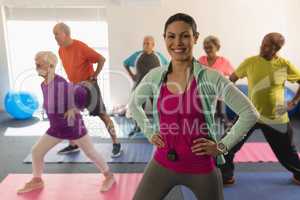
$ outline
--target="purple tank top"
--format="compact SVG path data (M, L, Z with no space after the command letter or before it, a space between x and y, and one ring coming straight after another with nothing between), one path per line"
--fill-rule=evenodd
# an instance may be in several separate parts
M87 90L82 86L78 84L73 84L69 83L63 78L57 75L49 84L42 83L41 86L43 94L44 100L43 106L45 110L49 120L50 126L46 133L56 138L72 140L78 139L85 135L87 131L80 113L76 114L75 120L69 122L64 118L64 114L67 110L76 106L77 108L81 109L85 107L87 100L88 96Z

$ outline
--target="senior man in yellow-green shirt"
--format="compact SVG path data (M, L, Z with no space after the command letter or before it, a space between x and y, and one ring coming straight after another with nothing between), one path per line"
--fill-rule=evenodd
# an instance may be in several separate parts
M239 150L255 129L261 129L267 141L281 164L293 174L293 183L300 185L300 162L295 145L293 143L293 131L289 121L287 110L291 109L300 101L300 87L291 102L285 103L284 92L285 82L287 81L300 83L300 71L292 64L287 60L277 55L278 52L284 44L285 40L283 36L279 33L268 33L263 40L260 49L260 54L249 58L244 61L240 65L230 77L231 82L235 82L239 79L246 78L248 79L248 86L249 90L248 95L250 99L260 114L260 119L248 133L246 137L231 149L229 153L225 157L227 163L219 167L222 172L224 185L229 185L234 184L234 166L233 161L235 153Z

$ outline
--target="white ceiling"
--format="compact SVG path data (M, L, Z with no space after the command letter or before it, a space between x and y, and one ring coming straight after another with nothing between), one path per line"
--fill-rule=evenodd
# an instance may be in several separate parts
M70 8L71 7L77 8L96 7L104 7L108 5L122 5L120 6L127 5L160 5L161 0L0 0L0 4L8 7L17 8L45 8L62 7L62 8L66 7Z
M9 7L20 7L24 8L29 7L27 8L44 7L102 7L106 5L109 0L0 0L1 4L6 6Z

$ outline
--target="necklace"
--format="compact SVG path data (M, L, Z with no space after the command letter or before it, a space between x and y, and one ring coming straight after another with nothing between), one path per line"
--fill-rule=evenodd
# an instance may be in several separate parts
M170 161L175 162L180 159L179 158L179 157L176 151L174 146L172 145L175 144L177 140L177 136L176 135L172 137L175 139L173 140L170 145L169 143L168 145L170 148L167 153L167 159ZM185 94L189 85L192 74L192 68L193 70L192 66L188 77L186 82L185 89L184 88L182 99L183 97L182 104L183 106L185 101ZM177 123L179 126L180 119L178 118L180 118L178 115L177 119ZM166 86L167 88L167 83ZM165 141L167 141L166 139Z

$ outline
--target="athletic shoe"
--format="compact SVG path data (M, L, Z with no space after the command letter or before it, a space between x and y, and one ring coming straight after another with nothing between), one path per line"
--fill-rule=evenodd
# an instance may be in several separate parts
M300 180L294 176L293 175L293 179L292 180L294 184L299 185L300 185Z
M119 143L115 144L113 144L112 154L111 157L114 158L120 157L123 151L121 149L121 144Z
M234 184L235 184L235 178L233 177L229 177L231 178L223 179L223 186L230 186Z
M44 187L44 183L42 179L37 179L33 178L33 179L25 184L23 188L17 190L17 194L21 194L30 192L35 190L40 189Z
M59 151L58 150L58 154L65 155L63 154L68 154L76 152L79 152L80 150L80 148L76 145L71 145L69 144L68 146L64 148Z
M106 177L105 178L105 179L102 183L100 190L100 192L107 192L110 188L111 190L111 188L116 182L114 177L112 173L110 176Z

